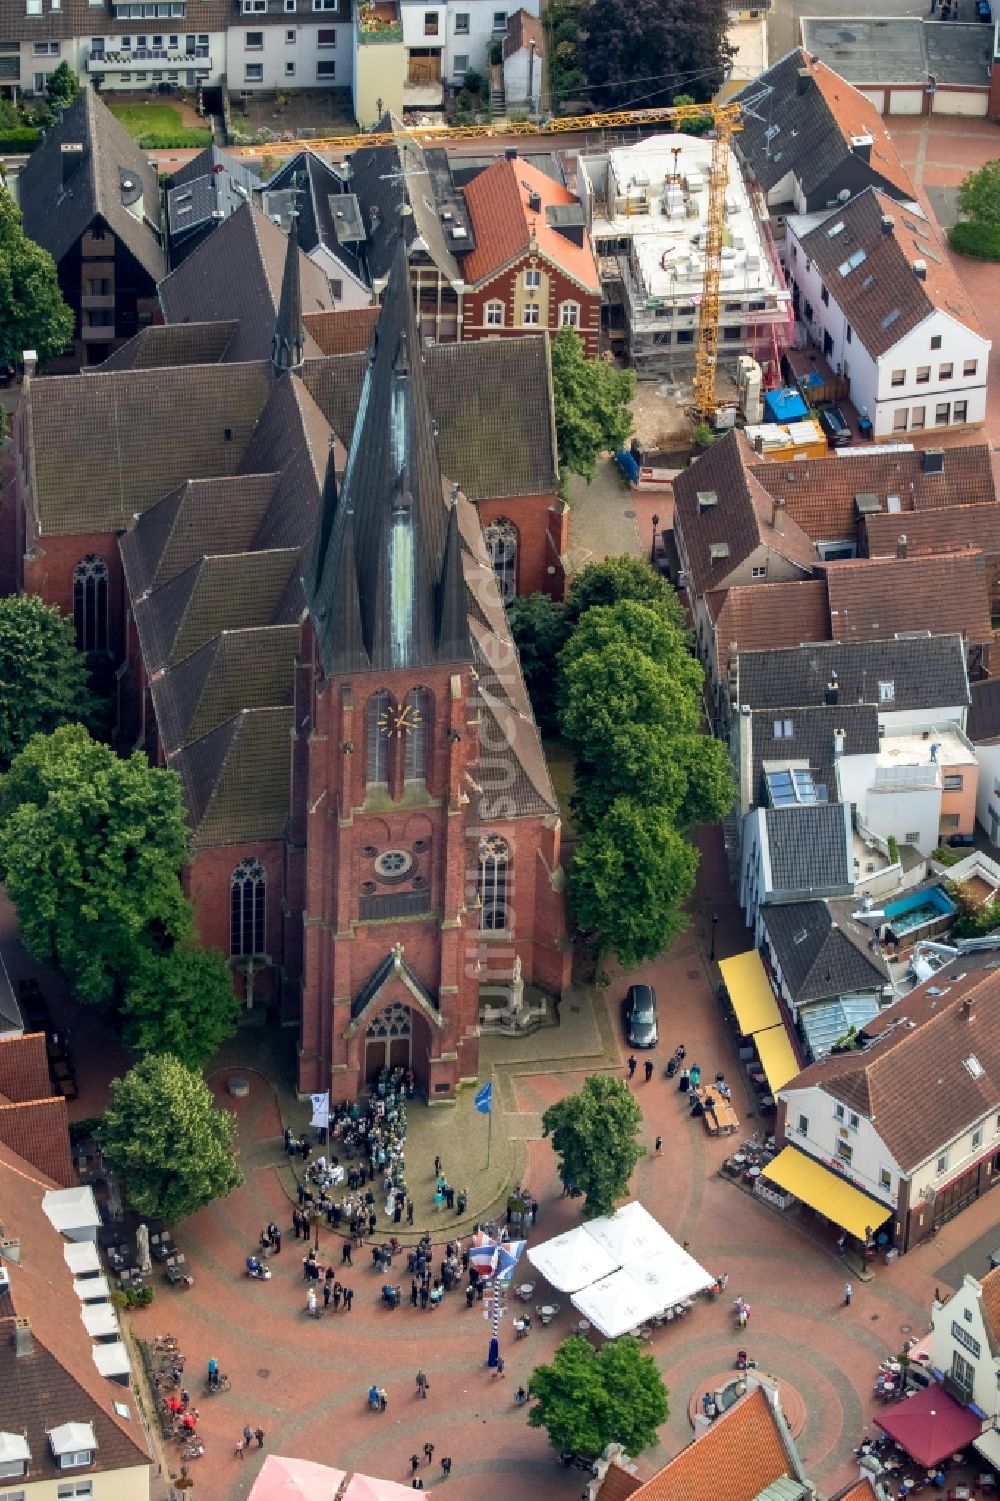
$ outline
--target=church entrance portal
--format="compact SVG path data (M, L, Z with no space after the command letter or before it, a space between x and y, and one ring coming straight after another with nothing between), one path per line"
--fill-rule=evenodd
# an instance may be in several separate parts
M406 1005L397 1002L389 1006L369 1023L365 1035L365 1056L364 1075L366 1085L370 1088L376 1084L383 1069L409 1069L412 1065L412 1019L410 1010Z

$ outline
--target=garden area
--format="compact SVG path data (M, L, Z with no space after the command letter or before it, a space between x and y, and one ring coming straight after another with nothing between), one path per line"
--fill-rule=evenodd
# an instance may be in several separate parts
M115 116L144 149L185 148L203 148L212 144L212 131L209 125L203 122L191 107L178 102L139 100L104 96L104 101Z

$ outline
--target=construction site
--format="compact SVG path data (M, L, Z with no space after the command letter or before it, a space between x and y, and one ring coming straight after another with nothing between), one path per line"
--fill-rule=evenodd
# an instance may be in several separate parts
M610 339L641 379L658 379L692 365L702 316L714 141L686 134L660 134L639 143L579 157L577 186L598 260ZM742 354L751 354L776 378L780 353L789 341L792 319L791 301L764 211L753 202L734 153L727 147L725 203L719 264L718 351L719 374Z

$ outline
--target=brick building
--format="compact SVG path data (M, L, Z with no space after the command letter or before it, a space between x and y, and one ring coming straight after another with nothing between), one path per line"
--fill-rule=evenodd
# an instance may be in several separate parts
M80 641L119 669L119 739L180 774L191 826L192 861L185 875L203 939L229 953L238 988L301 1022L299 1088L348 1097L387 1064L412 1066L429 1097L445 1097L476 1074L479 985L508 986L516 958L525 981L557 993L568 980L558 810L501 600L505 569L473 501L520 521L518 492L552 498L551 391L544 339L423 350L401 246L368 354L323 356L308 335L295 233L287 243L276 318L269 291L242 319L271 319L271 357L225 364L214 323L151 329L90 377L29 381L15 425L25 584L74 613ZM230 328L223 348L257 346L249 328ZM187 275L225 236L220 230L183 263ZM483 425L473 388L502 420ZM154 351L177 363L150 364Z

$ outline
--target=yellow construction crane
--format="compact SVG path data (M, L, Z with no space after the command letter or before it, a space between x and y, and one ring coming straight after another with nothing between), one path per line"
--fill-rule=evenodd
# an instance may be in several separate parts
M692 405L699 419L711 422L715 412L715 384L719 330L719 296L731 136L741 128L740 105L731 100L724 103L690 104L644 109L626 109L579 116L553 117L540 124L527 120L467 126L434 125L413 129L273 142L273 147L242 147L237 154L248 158L277 147L285 155L302 151L346 153L407 140L424 146L476 139L549 136L687 122L710 117L714 125L704 248L705 272L700 306Z

